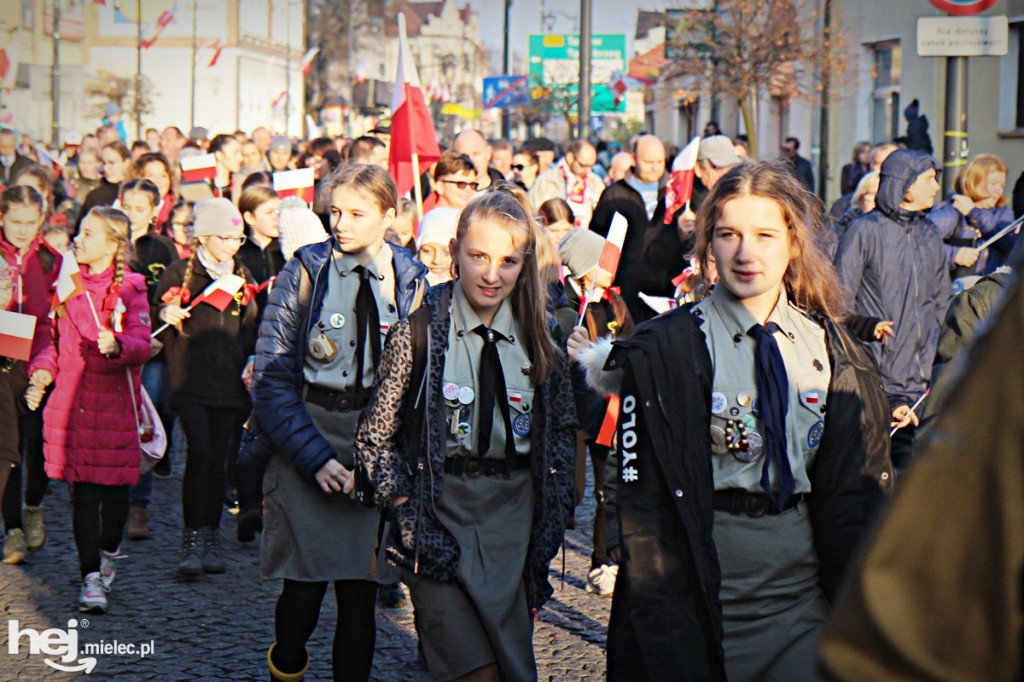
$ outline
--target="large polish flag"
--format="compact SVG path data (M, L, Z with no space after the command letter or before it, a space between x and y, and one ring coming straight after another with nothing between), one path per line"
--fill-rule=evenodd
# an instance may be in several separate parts
M420 82L408 43L404 13L398 12L399 32L399 49L397 70L391 106L392 114L389 166L389 172L395 181L400 196L410 191L418 180L413 163L413 156L417 156L419 173L426 171L429 166L440 158L441 153L432 119L424 98Z
M685 206L692 198L695 175L695 169L699 149L700 137L694 137L689 143L675 158L672 165L670 179L666 188L665 199L666 207L663 224L669 224L677 211Z

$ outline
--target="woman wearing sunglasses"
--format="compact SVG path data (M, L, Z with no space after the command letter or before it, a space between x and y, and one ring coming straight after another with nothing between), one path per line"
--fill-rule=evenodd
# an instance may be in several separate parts
M539 171L539 158L535 151L524 149L520 149L514 154L512 164L512 180L518 185L525 190L529 190L535 181Z

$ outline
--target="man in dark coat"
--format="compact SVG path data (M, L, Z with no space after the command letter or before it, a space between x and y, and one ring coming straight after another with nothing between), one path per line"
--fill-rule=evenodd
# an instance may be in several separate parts
M809 160L799 155L800 141L794 137L787 137L781 147L783 160L791 166L794 174L797 178L810 192L814 192L815 186L813 166Z
M672 296L674 288L671 280L687 266L686 254L692 247L692 239L685 242L680 237L674 219L664 225L665 205L665 148L661 141L653 135L644 135L637 140L633 150L635 163L631 173L624 179L614 183L602 193L591 220L590 229L606 237L615 212L626 218L628 226L618 270L613 285L621 288L621 294L634 321L639 322L653 317L655 312L638 297L640 292L655 296Z
M892 408L913 404L927 388L937 344L938 334L952 295L941 238L924 213L932 206L939 187L936 177L937 164L930 155L912 150L898 150L890 155L882 165L875 210L853 220L840 241L835 261L838 274L850 292L854 294L854 314L894 321L895 338L886 344L872 344L870 349L877 363ZM913 425L897 431L892 444L893 463L899 469L907 465L912 452Z

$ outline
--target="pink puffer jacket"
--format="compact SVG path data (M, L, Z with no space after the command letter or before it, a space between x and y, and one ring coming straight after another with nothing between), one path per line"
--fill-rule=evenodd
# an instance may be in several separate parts
M55 387L44 408L44 444L45 468L48 476L70 483L83 482L107 485L133 485L139 480L140 447L126 369L130 367L136 406L139 404L140 371L150 354L150 311L144 279L139 275L126 272L118 296L113 284L114 267L94 276L82 265L82 277L88 294L71 298L65 304L65 315L55 320L56 354L45 353L33 363L33 368L55 369ZM90 305L90 297L104 326L113 329L121 348L119 355L107 357L100 354L96 342L98 330ZM118 312L118 301L123 302L123 312Z

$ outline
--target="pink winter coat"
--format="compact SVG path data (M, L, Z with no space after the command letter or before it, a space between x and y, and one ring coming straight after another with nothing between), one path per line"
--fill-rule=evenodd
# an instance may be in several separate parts
M81 266L83 281L88 295L74 296L65 303L66 314L55 319L56 353L44 352L33 364L31 369L49 369L55 375L55 387L43 411L45 469L48 476L68 483L83 482L107 485L134 485L139 479L140 451L137 428L125 368L131 368L135 405L139 405L140 371L150 354L151 321L146 285L142 276L126 272L118 295L112 287L114 267L98 275L89 274L87 266ZM107 357L99 353L97 342L98 329L90 307L90 297L102 323L113 330L121 348L120 355ZM117 313L119 299L123 303L124 313Z

